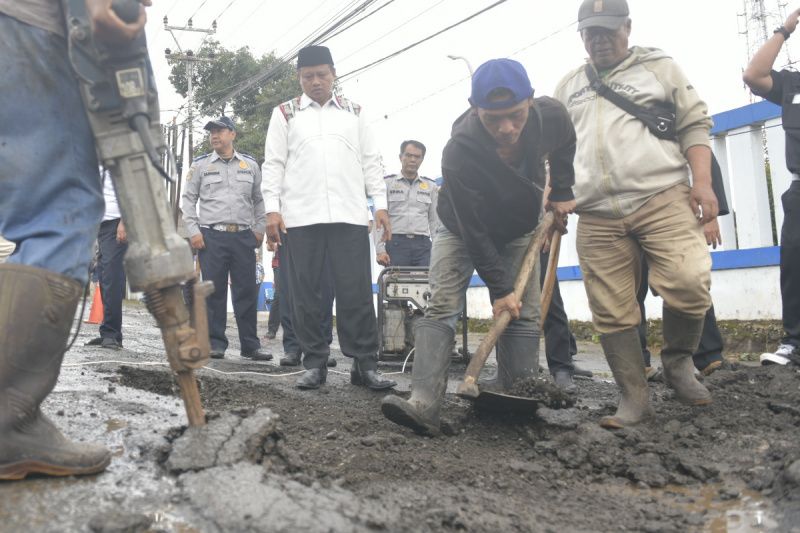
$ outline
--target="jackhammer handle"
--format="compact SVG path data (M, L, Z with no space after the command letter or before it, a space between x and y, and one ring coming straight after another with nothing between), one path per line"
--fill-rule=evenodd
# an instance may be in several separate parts
M561 233L555 230L551 239L549 258L542 288L540 311L541 313L541 327L543 328L549 312L550 305L552 301L555 283L557 276L557 268L560 249Z
M482 340L476 352L472 357L466 370L464 379L457 389L457 395L475 399L478 395L477 378L487 359L498 339L511 321L511 314L505 310L495 320L487 335ZM535 230L525 254L520 270L516 279L513 294L521 300L536 265L540 258L540 253L544 242L553 224L554 218L551 212L547 212Z

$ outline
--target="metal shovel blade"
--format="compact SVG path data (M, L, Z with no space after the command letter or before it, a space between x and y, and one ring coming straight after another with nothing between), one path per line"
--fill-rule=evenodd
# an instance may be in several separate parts
M488 390L481 390L474 402L476 408L498 412L534 415L540 404L540 399L510 395Z

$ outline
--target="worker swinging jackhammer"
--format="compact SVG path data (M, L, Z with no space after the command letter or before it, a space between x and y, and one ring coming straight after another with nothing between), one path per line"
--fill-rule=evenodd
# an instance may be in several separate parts
M85 0L62 0L67 24L70 62L77 74L101 163L110 172L128 234L129 246L124 262L131 290L143 292L148 309L155 318L161 331L170 365L177 378L191 426L205 425L205 420L193 371L207 364L210 351L205 299L213 289L213 283L197 281L189 246L177 233L166 196L164 180L171 180L161 166L160 160L165 150L159 120L158 94L152 80L152 74L144 32L126 44L111 46L96 42L92 36ZM118 16L128 23L138 19L140 3L135 0L115 0L112 5Z
M41 403L55 386L86 273L91 244L103 211L95 155L112 176L130 243L124 263L131 289L145 293L148 308L161 330L169 362L180 386L190 425L202 426L205 420L193 371L206 363L209 353L205 298L214 286L197 281L188 244L177 234L166 197L163 179L170 179L159 163L165 147L161 139L158 102L142 27L145 15L138 0L93 0L61 0L66 25L59 18L59 5L35 8L26 3L4 4L0 9L0 58L7 83L1 85L7 99L0 107L2 124L14 123L22 135L11 135L11 129L0 127L0 163L10 171L0 181L0 232L18 244L17 253L0 268L0 480L25 478L28 474L65 475L91 474L105 470L111 455L103 446L69 442L40 410ZM25 158L35 145L49 169L42 169L37 159ZM23 115L30 120L19 125L10 118ZM15 180L15 172L28 178L27 182ZM14 165L21 158L27 166Z

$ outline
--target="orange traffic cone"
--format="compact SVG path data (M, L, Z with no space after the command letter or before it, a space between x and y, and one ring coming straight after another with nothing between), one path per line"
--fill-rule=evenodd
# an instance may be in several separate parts
M89 318L84 322L91 324L101 324L103 320L104 312L100 285L98 284L95 290L92 305L91 305Z

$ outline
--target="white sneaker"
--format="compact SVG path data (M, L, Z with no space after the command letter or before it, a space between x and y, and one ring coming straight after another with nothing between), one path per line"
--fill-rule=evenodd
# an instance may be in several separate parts
M773 364L786 365L791 361L789 357L791 355L798 349L795 346L787 344L781 344L774 353L763 353L760 357L760 361L762 365L769 365Z

